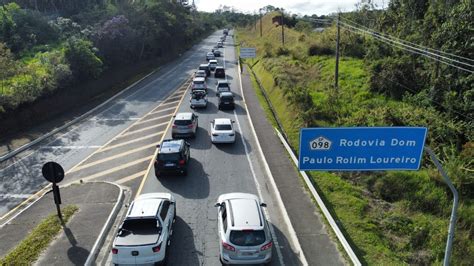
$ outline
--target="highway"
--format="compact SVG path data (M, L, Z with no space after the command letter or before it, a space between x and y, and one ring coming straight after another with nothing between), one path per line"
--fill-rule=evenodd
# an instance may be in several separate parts
M48 184L41 175L41 166L48 161L56 161L64 167L66 176L61 186L78 180L91 181L111 181L131 188L133 194L152 192L169 192L174 194L177 200L177 215L169 261L169 265L221 265L218 258L217 213L214 204L220 194L231 192L246 192L258 195L267 203L267 214L274 239L274 255L272 265L302 265L297 255L297 251L289 239L295 238L284 219L285 214L277 203L262 162L262 158L257 148L255 137L251 134L250 125L243 102L233 39L228 37L218 62L226 68L227 78L236 97L236 109L232 111L218 111L215 90L215 81L214 77L208 78L209 103L207 108L193 111L199 116L199 127L196 138L188 140L191 144L191 161L187 177L175 176L156 178L151 163L157 146L163 138L170 137L169 124L175 112L189 111L189 84L191 76L200 64L205 62L205 55L218 40L222 33L216 32L176 60L155 72L81 121L35 146L2 163L0 167L0 214L7 218L10 211L26 199L32 199ZM227 117L235 120L236 131L236 143L228 145L213 145L210 140L210 120L220 117Z

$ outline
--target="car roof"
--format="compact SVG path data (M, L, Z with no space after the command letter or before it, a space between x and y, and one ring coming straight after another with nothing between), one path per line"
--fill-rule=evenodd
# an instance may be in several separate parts
M180 112L182 113L177 113L175 116L175 120L190 120L192 117L192 113L190 112Z
M217 66L216 69L220 69L224 70L224 67L222 66Z
M152 217L156 216L156 215L161 204L163 200L162 198L138 198L138 199L134 201L131 207L127 216L127 218Z
M230 83L226 80L219 80L218 79L217 84L228 84Z
M232 123L231 119L227 118L218 118L214 119L214 124L222 124L224 125L228 124L232 124Z
M179 152L183 144L184 140L180 139L168 139L163 141L160 147L160 153L174 153Z
M199 67L209 67L209 65L207 64L200 64Z
M208 61L210 62L208 63L216 63L217 65L217 60L213 59Z
M232 227L244 229L247 228L258 229L263 228L263 224L262 218L260 214L260 207L258 203L255 199L247 198L241 198L237 199L230 199L229 201L230 209L232 209L233 220Z
M193 82L205 82L205 78L203 77L195 77L193 80Z
M208 52L207 55L213 55L213 53L212 52Z
M223 97L228 96L233 97L233 93L231 92L221 92L219 96L219 97Z
M196 73L201 73L205 74L205 70L197 70Z

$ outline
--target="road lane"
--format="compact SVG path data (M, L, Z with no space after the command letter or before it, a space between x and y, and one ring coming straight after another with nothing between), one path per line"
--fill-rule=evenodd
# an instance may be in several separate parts
M242 102L241 91L239 86L235 53L232 39L229 37L224 50L225 57L217 59L221 65L225 63L227 78L231 83L231 89L236 97L236 111L219 111L217 107L217 98L215 92L215 79L211 76L208 80L208 95L209 103L207 108L192 110L189 106L189 101L184 101L179 108L180 112L194 111L199 117L199 126L196 137L187 141L191 144L191 159L187 176L165 176L156 178L152 167L143 184L143 188L139 193L158 192L168 192L173 194L177 200L177 219L171 244L169 265L221 265L218 258L219 248L219 242L217 232L217 212L214 206L215 201L220 194L232 192L245 192L260 195L268 205L268 214L274 229L275 247L272 265L297 265L301 264L289 240L287 227L268 183L262 162L257 151L255 140L251 133L246 111ZM210 142L210 121L216 118L230 118L236 121L236 143L215 145ZM168 130L166 138L172 137ZM219 40L216 35L215 41Z

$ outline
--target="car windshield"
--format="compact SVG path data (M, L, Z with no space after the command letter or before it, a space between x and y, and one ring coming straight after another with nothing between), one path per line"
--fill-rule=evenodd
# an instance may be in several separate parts
M196 94L192 94L192 99L194 99L198 100L203 99L205 95L201 93L194 93Z
M191 124L191 120L176 120L175 119L174 124L180 126L187 125Z
M205 88L205 84L203 83L196 83L192 86L195 88Z
M228 124L219 124L215 126L215 130L232 130L232 126Z
M220 98L222 99L220 100L225 101L233 101L233 97L231 96L224 96Z
M239 231L233 230L230 234L230 242L235 245L240 246L254 246L263 244L265 241L265 234L263 230L247 230Z
M161 153L158 155L158 159L164 161L176 161L180 159L180 157L178 153Z
M218 87L221 88L225 87L229 87L230 86L226 83L218 83Z

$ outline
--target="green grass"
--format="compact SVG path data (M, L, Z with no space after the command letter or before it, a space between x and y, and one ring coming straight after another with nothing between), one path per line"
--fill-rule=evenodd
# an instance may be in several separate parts
M24 239L2 259L0 261L0 265L29 265L34 263L42 252L46 249L62 229L62 224L56 213L50 215L39 223L30 233L25 239ZM79 208L73 205L68 205L62 209L63 220L66 224L72 216Z

